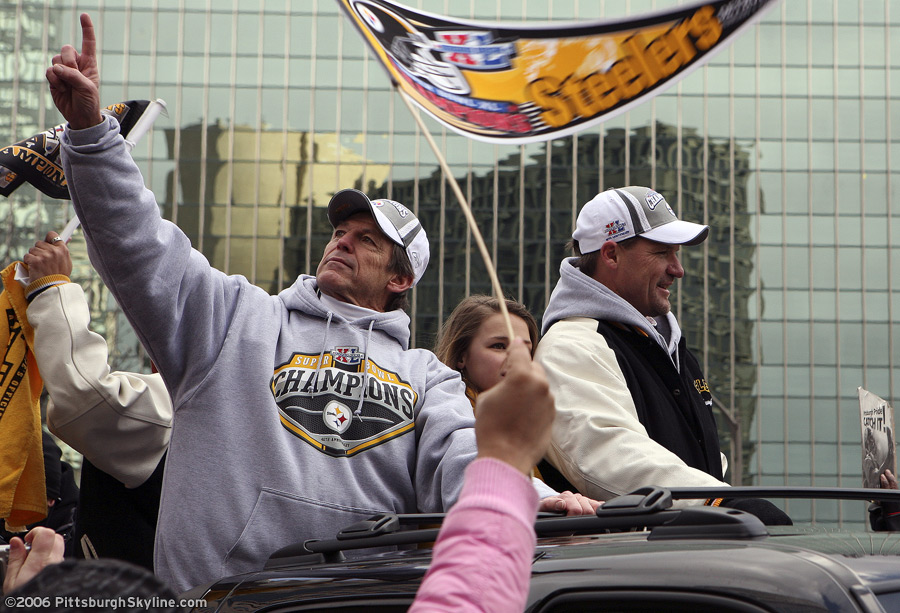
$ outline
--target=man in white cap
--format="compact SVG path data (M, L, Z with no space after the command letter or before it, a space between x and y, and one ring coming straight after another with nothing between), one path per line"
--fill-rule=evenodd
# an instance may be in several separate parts
M535 357L544 367L558 408L550 448L539 467L546 482L603 501L645 486L692 487L723 487L727 462L720 450L709 387L696 358L689 352L669 301L671 285L685 274L678 257L680 247L700 244L708 237L710 227L680 220L661 194L645 187L629 187L604 191L587 203L578 215L572 243L575 256L562 261L559 280L543 317L541 339ZM755 514L767 525L790 525L792 520L777 507L764 499L715 499L705 503L733 507Z
M407 294L409 289L418 283L425 271L430 257L429 243L424 229L414 214L402 204L388 199L370 200L362 191L352 189L338 191L332 198L328 207L328 218L335 230L334 239L357 233L372 233L375 239L380 236L383 246L374 246L375 240L363 240L359 257L347 258L346 241L332 240L326 248L316 274L321 292L341 302L381 311L403 309L408 306ZM386 263L382 255L388 255Z
M273 297L241 276L229 276L211 267L176 225L161 218L156 200L127 152L117 124L100 115L95 37L90 17L82 14L83 48L80 54L67 44L46 72L54 102L68 122L61 140L63 166L75 209L82 223L92 262L126 314L169 390L174 411L154 552L155 572L179 591L225 576L260 569L268 556L281 547L316 537L332 537L342 528L379 512L437 512L447 510L459 495L464 469L476 457L472 412L458 375L425 349L409 349L409 316L401 309L407 292L422 277L429 260L428 239L414 214L401 204L387 200L371 200L357 189L336 192L327 209L334 230L315 275L300 275L292 286ZM545 497L542 508L591 513L597 504L574 495Z
M558 472L584 495L604 500L646 486L722 486L726 463L719 446L711 395L698 361L687 349L669 302L671 285L685 274L677 256L681 245L697 245L707 238L710 227L679 220L662 195L646 187L626 187L602 192L585 205L578 216L572 242L575 256L562 261L560 278L543 317L543 336L535 357L546 369L558 411L547 461L540 468L544 476Z

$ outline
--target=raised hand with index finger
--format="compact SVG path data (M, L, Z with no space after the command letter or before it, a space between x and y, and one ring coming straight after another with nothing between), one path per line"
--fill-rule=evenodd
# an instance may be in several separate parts
M96 54L96 40L92 22L88 14L82 13L80 19L82 30L82 50L79 54L72 45L63 45L60 54L53 57L51 66L46 70L46 77L50 85L51 95L56 106L68 122L71 129L82 129L94 126L102 122L99 97L99 73Z

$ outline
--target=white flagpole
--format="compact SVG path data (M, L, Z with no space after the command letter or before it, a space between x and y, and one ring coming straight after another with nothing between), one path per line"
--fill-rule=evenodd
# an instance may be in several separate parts
M494 293L497 297L502 315L505 322L510 341L515 337L505 300L493 263L476 222L471 212L469 205L447 163L419 113L406 93L398 87L397 91L406 104L439 161L444 174L457 197L461 208L466 218L470 230L474 237L490 277Z
M161 98L151 102L129 132L128 137L124 139L130 153L138 142L148 131L160 114L166 112L167 108L166 104Z
M73 215L73 216L67 223L64 228L59 234L60 238L65 242L68 243L72 236L74 232L80 224L80 220L78 219L77 215Z

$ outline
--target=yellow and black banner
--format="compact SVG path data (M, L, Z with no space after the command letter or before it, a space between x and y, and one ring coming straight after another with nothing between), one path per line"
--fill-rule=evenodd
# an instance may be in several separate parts
M60 152L59 145L65 124L59 124L40 133L13 144L0 148L0 195L9 197L11 193L27 181L45 194L55 199L69 199L68 187L59 158ZM100 111L104 114L110 115L120 123L120 134L125 138L151 102L144 100L131 100L111 105Z
M457 20L413 10L386 0L337 0L388 71L392 81L433 117L460 134L487 142L517 144L546 140L570 134L614 117L666 89L711 58L744 29L754 23L779 0L716 0L622 20L530 26Z
M0 271L0 314L5 313L6 326L0 324L0 347L6 347L0 363L0 517L6 520L7 526L20 527L40 521L47 516L47 498L43 458L41 421L39 401L43 384L33 352L34 332L26 317L27 304L23 287L15 278L16 261Z

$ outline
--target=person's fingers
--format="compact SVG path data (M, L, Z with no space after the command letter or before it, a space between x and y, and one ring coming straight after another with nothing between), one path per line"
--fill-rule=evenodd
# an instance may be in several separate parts
M33 246L29 249L29 253L34 256L41 257L52 253L52 246L48 243L44 241L40 241Z
M509 368L521 367L530 363L531 363L530 351L525 344L523 339L517 336L510 344L506 361Z
M51 275L63 275L71 278L72 266L71 257L67 245L55 231L50 231L46 235L44 240L36 242L24 256L22 260L27 267L32 280Z
M94 87L93 82L78 70L64 63L59 64L54 64L51 69L60 82L76 90L88 90Z
M82 48L81 55L93 58L96 54L96 42L95 31L90 16L86 13L82 13L80 16L80 22L82 29Z
M45 75L48 82L50 84L51 90L56 90L62 92L66 91L68 87L59 77L54 70L55 62L54 65L47 68Z
M533 394L538 395L547 394L548 386L543 368L532 360L530 350L521 338L517 338L511 343L505 363L506 368L505 377L512 377L511 385L527 385Z
M576 495L568 491L566 491L553 498L557 498L552 509L558 512L564 512L569 516L578 516L592 513L588 504L583 505L581 499L580 495Z
M500 376L505 378L513 366L520 372L525 372L521 369L527 368L527 363L531 361L530 351L524 343L523 339L516 337L513 340L507 350L506 356L500 368ZM523 349L527 358L523 360Z
M588 505L584 505L579 498L573 496L571 501L567 510L567 515L572 516L580 516L590 514L590 510Z
M17 578L25 562L27 555L24 543L20 537L13 537L9 543L9 552L7 566L3 584L3 591L7 593L13 589L17 584Z
M592 504L592 500L586 497L579 494L577 497L581 506L582 510L582 515L593 515L596 511L596 506Z
M541 512L560 513L566 510L566 504L560 495L553 495L541 499L539 503L539 511Z
M67 251L67 246L66 241L63 240L58 233L54 231L51 231L46 234L44 245L49 245L51 249L62 250Z
M10 565L15 560L22 562L26 556L27 552L23 541L21 537L13 537L10 541L9 546L10 544L9 556L8 560Z
M44 527L37 527L26 534L24 540L32 545L30 552L25 552L25 547L21 540L17 538L11 540L10 556L6 576L4 580L4 591L10 591L30 580L48 565L61 562L63 558L65 545L63 537L51 529ZM14 549L12 544L18 541Z
M564 513L570 516L595 515L597 509L602 503L577 494L566 491L560 494L543 498L540 502L539 511L546 512Z
M61 52L60 54L61 60L60 64L77 69L77 53L73 46L69 45L65 45L61 48Z
M569 491L564 491L561 495L566 504L566 514L572 516L578 516L590 513L589 505L583 504L581 494L575 494Z
M47 564L61 561L64 553L65 543L63 537L50 528L37 527L31 530L25 536L25 542L31 544L31 556L37 555L35 562L41 563L41 568Z

